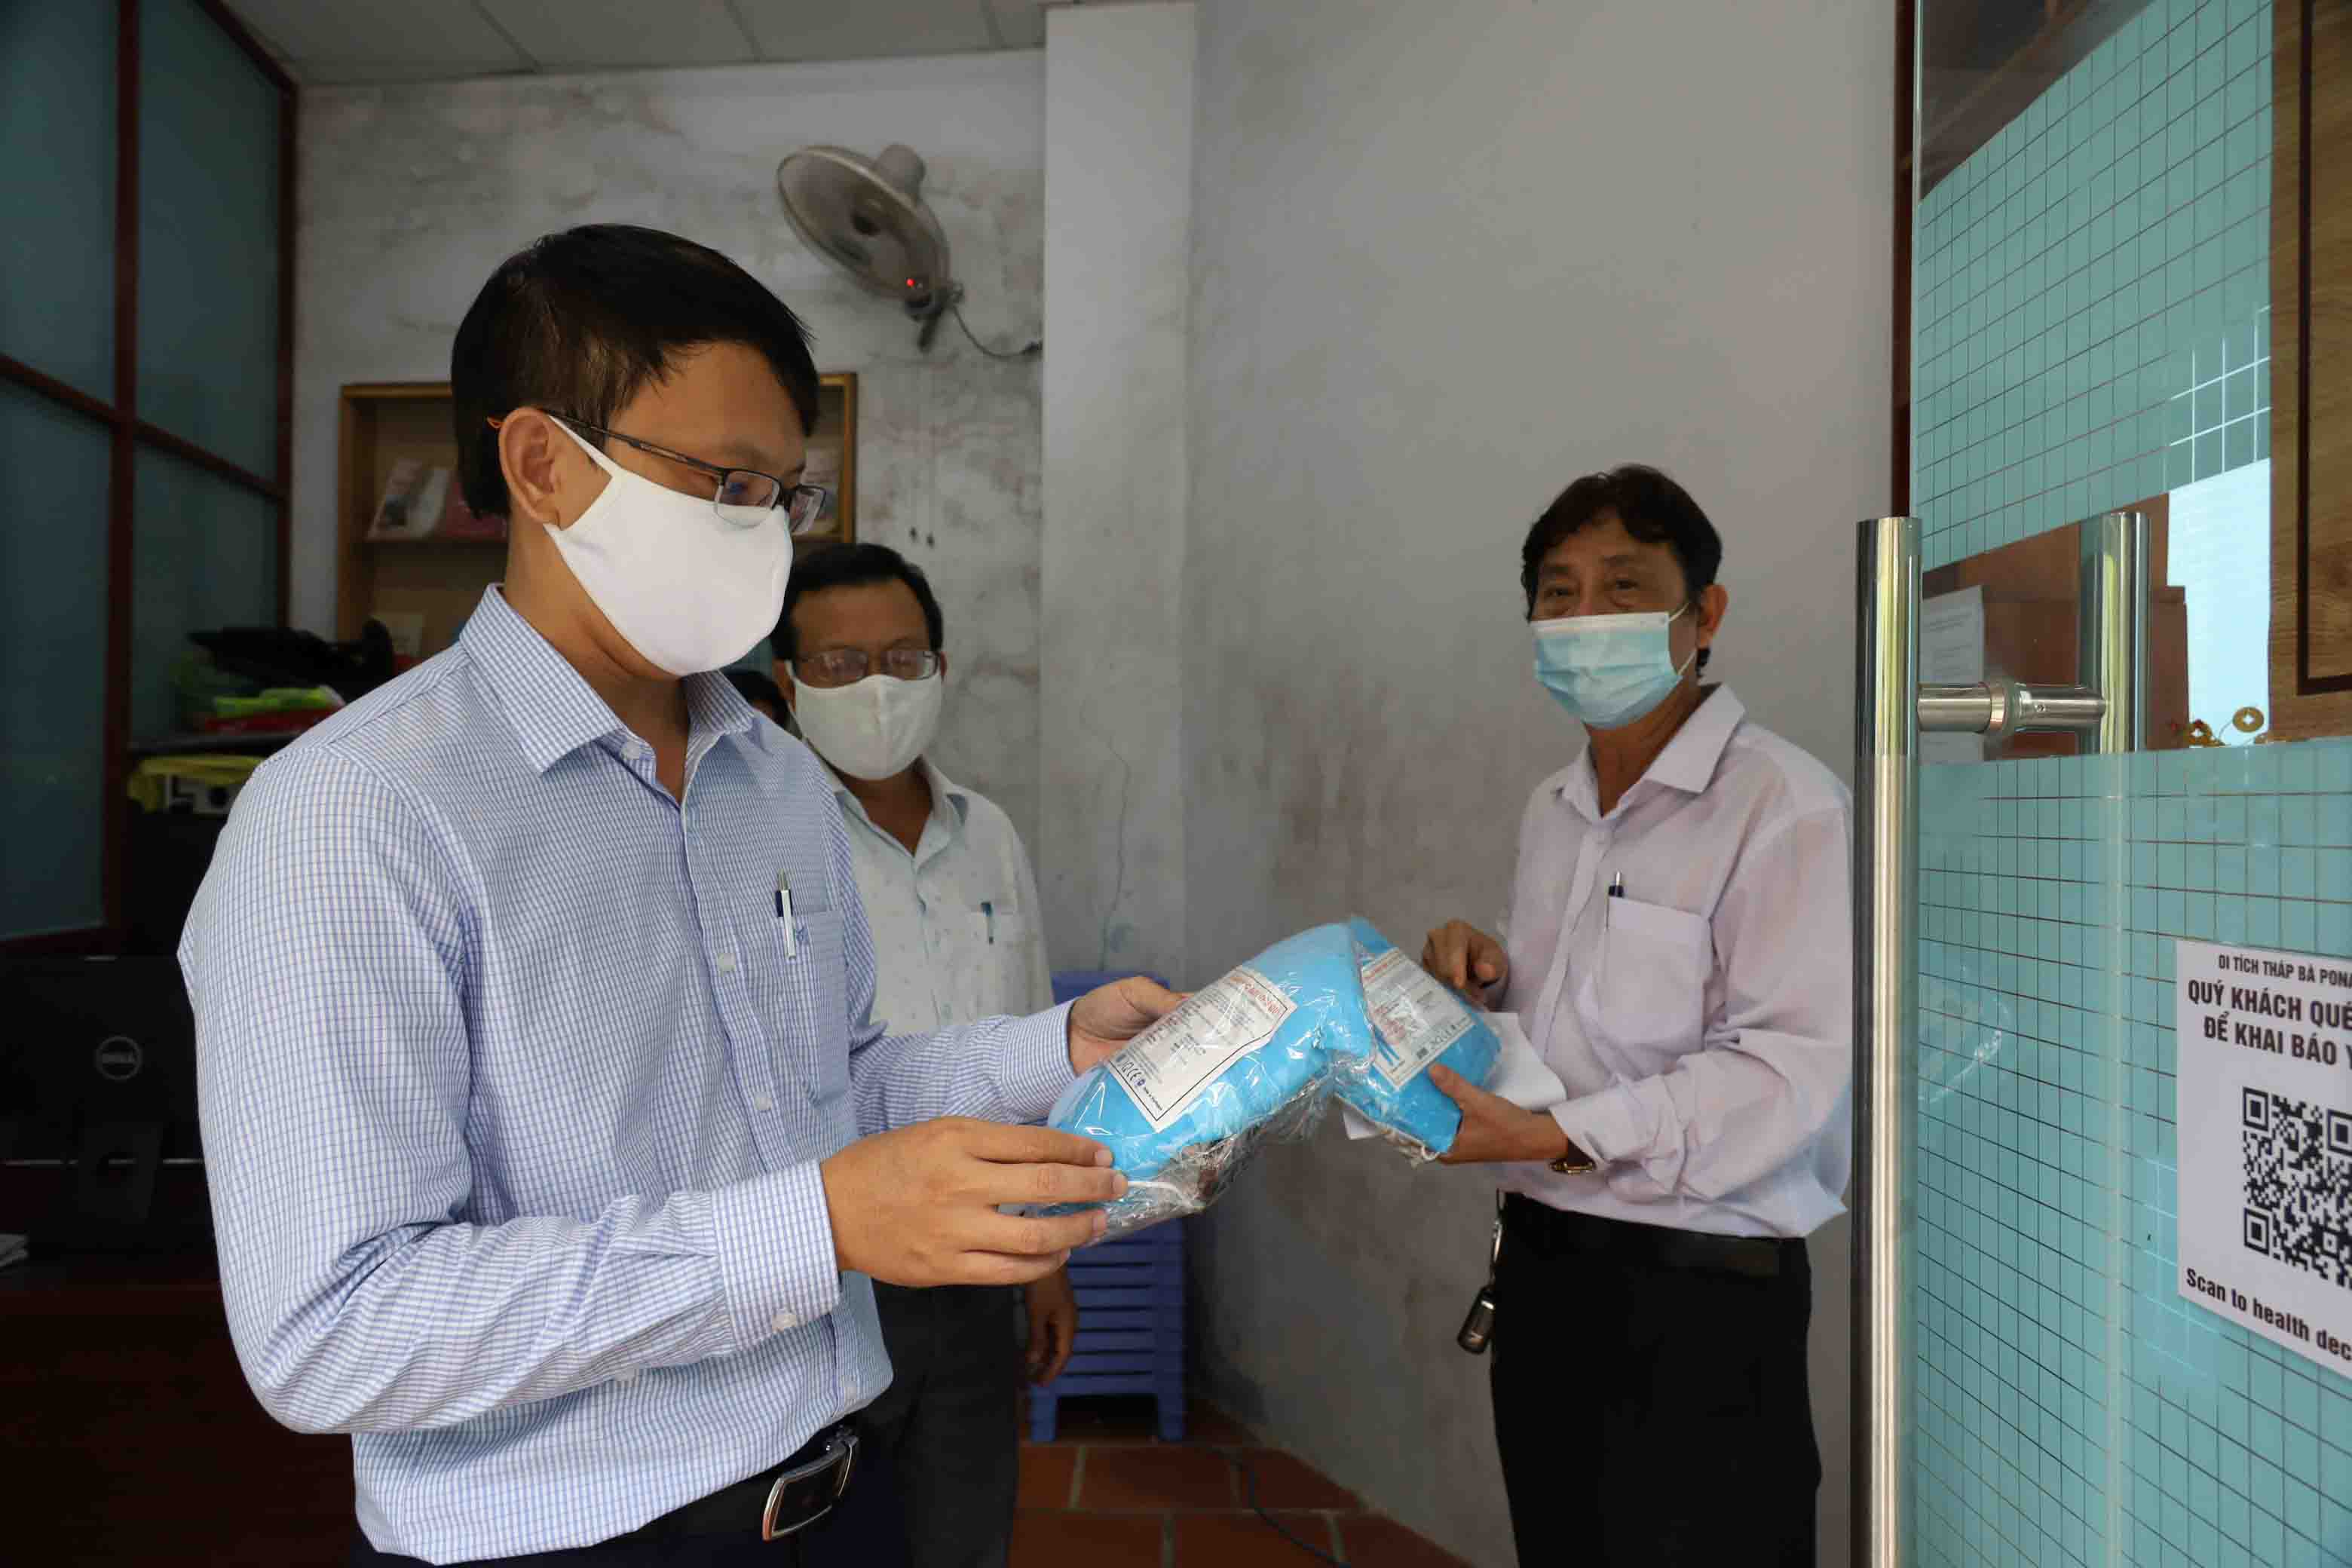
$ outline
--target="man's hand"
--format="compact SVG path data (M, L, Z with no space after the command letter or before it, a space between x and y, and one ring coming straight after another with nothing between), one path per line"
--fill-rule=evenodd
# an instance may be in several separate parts
M1025 1291L1028 1325L1026 1372L1032 1383L1042 1386L1052 1382L1065 1371L1072 1352L1078 1319L1078 1306L1066 1268L1031 1283Z
M1186 997L1144 978L1132 976L1097 989L1076 1001L1068 1016L1069 1057L1074 1071L1082 1074L1117 1052L1119 1047L1181 1005Z
M1428 1069L1430 1080L1461 1108L1463 1121L1455 1140L1440 1162L1451 1164L1522 1162L1549 1162L1578 1153L1556 1121L1548 1114L1527 1110L1478 1088L1443 1065L1433 1064Z
M1444 984L1483 1001L1490 988L1508 979L1509 966L1507 952L1499 941L1463 921L1451 921L1428 933L1420 965Z
M841 1268L901 1286L1026 1284L1061 1268L1070 1250L1099 1239L1108 1223L1099 1210L1056 1217L1017 1217L997 1213L999 1205L1107 1203L1125 1194L1128 1182L1110 1167L1111 1152L1089 1140L1045 1129L948 1117L857 1140L822 1163L820 1170L828 1203L835 1254Z

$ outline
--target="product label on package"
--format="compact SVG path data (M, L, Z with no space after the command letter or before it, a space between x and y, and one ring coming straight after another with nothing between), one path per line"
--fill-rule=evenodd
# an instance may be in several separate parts
M1473 1021L1467 1010L1443 984L1397 950L1391 949L1365 967L1362 973L1367 1009L1381 1041L1373 1067L1392 1088L1401 1090L1441 1054L1469 1032Z
M1194 994L1174 1012L1150 1027L1110 1059L1106 1069L1123 1086L1156 1131L1163 1131L1181 1115L1231 1064L1266 1043L1297 1009L1297 1004L1265 975L1244 966Z

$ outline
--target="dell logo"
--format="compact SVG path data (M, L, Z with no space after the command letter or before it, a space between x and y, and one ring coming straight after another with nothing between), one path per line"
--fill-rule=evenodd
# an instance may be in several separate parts
M116 1036L104 1040L97 1049L94 1059L96 1069L101 1077L116 1082L125 1082L137 1076L143 1067L143 1051L136 1041L125 1037Z

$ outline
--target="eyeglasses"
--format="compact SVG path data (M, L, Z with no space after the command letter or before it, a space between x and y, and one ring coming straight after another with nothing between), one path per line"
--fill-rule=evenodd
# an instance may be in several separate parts
M795 679L820 689L851 685L867 678L874 671L877 661L862 649L838 649L814 655L791 666ZM885 651L877 660L881 673L904 681L922 680L939 673L943 657L938 650L895 648Z
M709 500L721 521L737 529L751 529L767 521L771 512L780 508L785 511L791 535L801 536L814 532L826 510L831 492L822 487L805 484L788 485L774 476L761 471L715 465L635 437L566 416L563 421L578 431L624 444L712 478L717 483Z

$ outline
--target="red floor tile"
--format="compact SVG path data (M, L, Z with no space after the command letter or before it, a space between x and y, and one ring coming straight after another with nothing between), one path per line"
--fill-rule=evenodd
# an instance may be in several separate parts
M1469 1568L1465 1563L1393 1520L1368 1515L1341 1517L1338 1524L1344 1561L1352 1568Z
M1024 1509L1016 1514L1009 1557L1009 1568L1162 1568L1164 1519L1158 1515L1098 1515Z
M1255 1513L1229 1514L1177 1514L1174 1522L1174 1568L1312 1568L1314 1560ZM1333 1549L1329 1521L1324 1514L1306 1513L1276 1517L1297 1539L1328 1553Z
M1255 1474L1257 1504L1271 1510L1296 1509L1358 1510L1363 1506L1357 1498L1302 1461L1283 1451L1254 1447L1239 1454ZM1250 1495L1244 1479L1243 1496L1245 1505Z
M1020 1452L1019 1503L1024 1507L1060 1510L1069 1508L1079 1452L1076 1447L1024 1446Z
M1089 1447L1085 1454L1077 1506L1090 1511L1160 1510L1181 1509L1230 1509L1237 1506L1233 1468L1220 1452L1186 1446Z
M1320 1552L1333 1552L1353 1568L1467 1568L1464 1563L1395 1521L1362 1511L1361 1501L1295 1456L1262 1446L1240 1425L1212 1405L1195 1403L1187 1412L1187 1440L1172 1446L1156 1440L1156 1407L1148 1398L1078 1399L1062 1405L1056 1440L1051 1445L1023 1444L1021 1505L1010 1568L1303 1568L1316 1560L1245 1507L1244 1489L1228 1454L1245 1456L1256 1475L1259 1500L1291 1534Z

